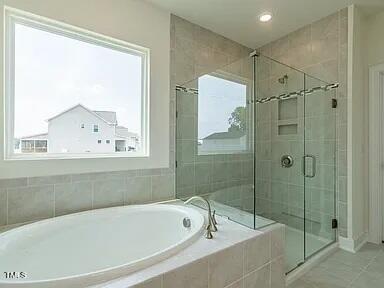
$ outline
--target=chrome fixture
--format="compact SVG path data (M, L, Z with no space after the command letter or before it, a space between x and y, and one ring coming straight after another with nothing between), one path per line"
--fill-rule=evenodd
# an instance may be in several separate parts
M294 162L293 157L289 155L283 155L281 158L281 163L282 167L287 168L289 168L293 166Z
M313 155L308 154L304 156L303 157L303 166L302 164L303 169L303 173L304 177L310 178L314 178L316 175L316 157ZM307 159L311 159L312 164L312 168L310 172L312 173L308 174L307 172L307 168L306 163L307 165Z
M213 221L213 218L214 219L212 215L210 203L205 199L199 196L193 196L184 202L186 205L192 202L197 200L205 203L207 207L208 211L208 224L206 228L206 233L205 237L208 239L212 239L213 237L212 232L216 232L217 230L216 224L213 222L216 222L216 220Z
M186 216L183 220L183 226L186 228L190 228L191 226L191 220L187 217Z
M288 81L288 76L286 73L283 77L279 78L278 77L278 82L281 84L286 84Z
M216 220L216 212L217 211L213 210L212 217L212 222L214 226L216 229L217 232L217 228L216 225L218 224Z

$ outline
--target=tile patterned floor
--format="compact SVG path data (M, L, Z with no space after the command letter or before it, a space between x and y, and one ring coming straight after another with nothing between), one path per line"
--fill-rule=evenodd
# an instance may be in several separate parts
M298 280L287 287L290 288L373 288L384 288L384 245L366 244L361 250L354 254L341 250L339 250L330 256L316 267L311 270Z

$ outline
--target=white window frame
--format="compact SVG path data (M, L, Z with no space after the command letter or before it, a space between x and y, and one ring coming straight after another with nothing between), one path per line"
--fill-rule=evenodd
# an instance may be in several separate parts
M246 86L246 97L247 119L246 144L246 150L239 150L217 151L213 151L200 153L197 148L196 152L198 156L213 155L217 155L240 154L245 154L249 153L252 149L252 141L251 143L252 132L250 129L252 118L250 111L251 107L250 105L252 97L252 80L240 76L232 73L221 70L216 71L208 74L207 75L215 77L221 79L236 83ZM198 128L198 117L196 124Z
M5 6L4 15L5 32L4 59L5 59L4 70L4 161L23 160L65 159L98 158L126 158L149 157L149 128L149 84L150 50L146 48L86 30L70 25L26 12L11 8ZM15 41L14 36L15 29L14 28L16 24L20 24L37 29L85 42L142 57L142 79L141 114L142 120L141 134L142 140L141 147L141 151L137 152L87 153L59 153L33 154L29 153L19 154L14 153L14 93L15 89L14 84L14 45Z

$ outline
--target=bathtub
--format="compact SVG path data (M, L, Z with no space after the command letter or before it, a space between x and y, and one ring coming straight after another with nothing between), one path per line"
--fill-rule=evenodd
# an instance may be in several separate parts
M106 281L147 267L168 257L184 248L202 235L202 231L204 227L204 217L195 209L179 205L163 204L126 206L94 210L58 217L29 224L0 234L0 287L81 287ZM190 218L190 228L184 227L183 218Z

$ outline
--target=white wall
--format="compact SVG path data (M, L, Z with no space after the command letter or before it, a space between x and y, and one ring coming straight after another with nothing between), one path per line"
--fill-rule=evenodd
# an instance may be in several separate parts
M364 32L365 38L363 39L365 46L366 69L369 68L366 66L378 65L376 64L384 63L384 36L383 32L384 24L384 11L365 19L365 28ZM368 75L367 70L364 72Z
M349 67L349 88L348 97L350 97L348 112L348 147L351 147L348 157L349 180L348 185L349 209L348 214L350 226L348 237L358 246L362 240L366 238L369 224L369 184L368 180L369 138L369 67L384 63L384 37L383 33L384 21L384 11L378 13L374 15L366 16L359 7L351 7L350 12L354 14L350 24L351 29L349 43L350 52Z
M23 10L111 37L146 47L150 49L150 157L140 158L113 158L78 160L52 160L8 161L0 160L0 178L6 178L88 172L169 167L169 81L170 35L170 14L141 1L137 0L64 0L2 0L0 4ZM0 53L4 52L3 34L1 37ZM0 30L3 31L3 13L0 17ZM0 131L0 142L4 144L3 131ZM3 83L0 81L0 88L3 92ZM1 57L0 66L3 66L3 58ZM0 151L5 150L1 143ZM4 110L1 103L0 111ZM4 119L1 111L0 118Z
M384 36L383 32L384 24L384 10L374 15L369 17L364 18L364 36L363 40L365 60L364 73L364 94L366 95L366 99L368 99L369 93L369 81L370 83L369 74L369 68L380 64L384 64ZM367 228L369 225L368 221L369 217L369 195L366 198L366 211L365 215L366 223ZM366 111L367 116L366 123L368 122L369 111L367 106ZM367 123L366 129L368 134L368 127ZM367 144L368 146L368 137L366 137ZM372 152L376 154L375 150Z
M364 25L364 21L362 13L353 6L350 9L350 28L349 41L349 57L348 110L348 205L348 238L352 239L357 246L366 235L367 229L366 222L366 203L368 195L367 166L368 168L368 153L366 143L367 132L366 111L368 98L364 91L364 49L363 45Z

